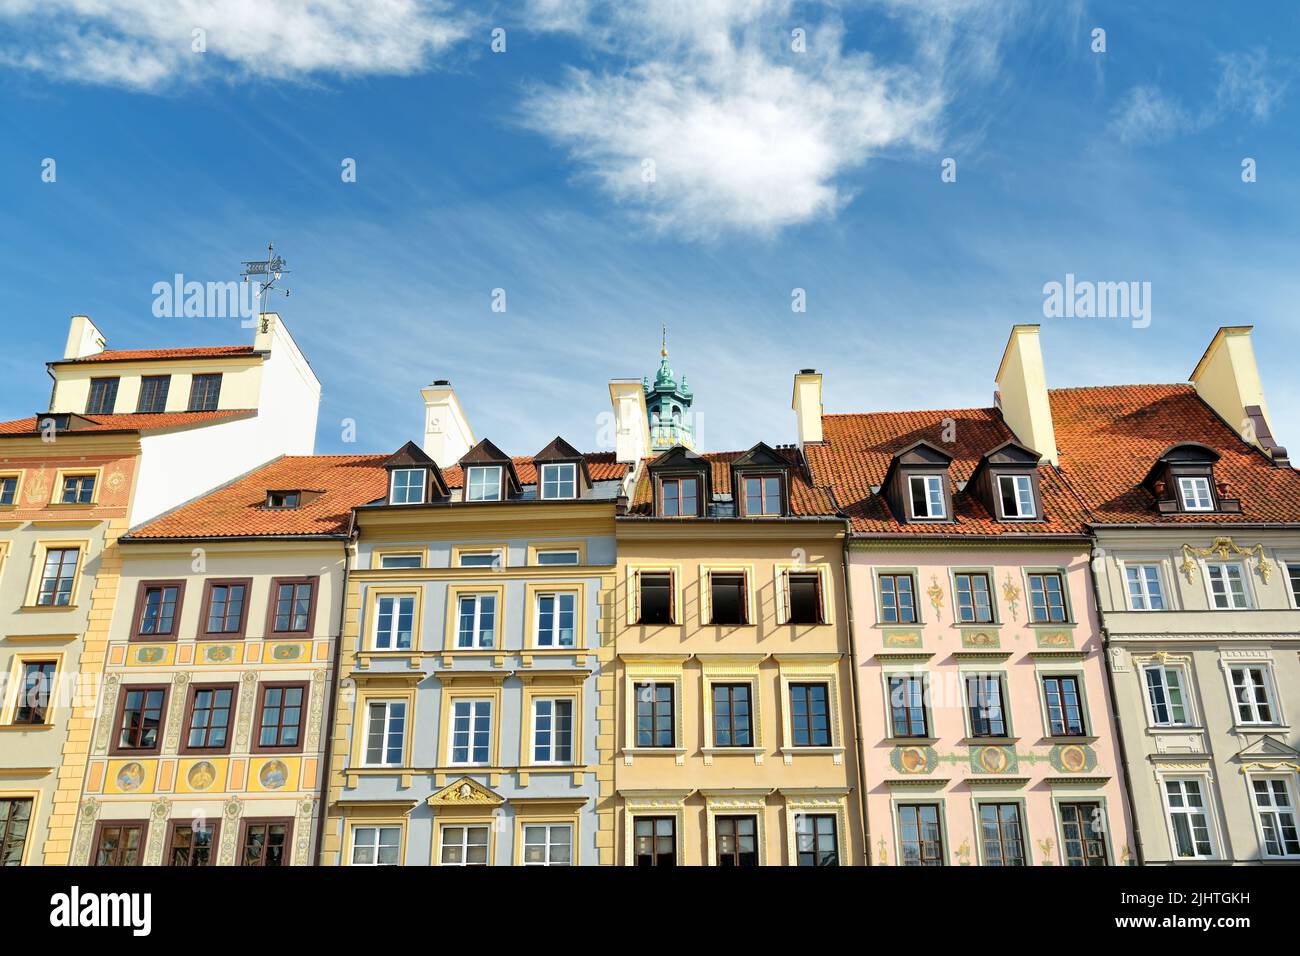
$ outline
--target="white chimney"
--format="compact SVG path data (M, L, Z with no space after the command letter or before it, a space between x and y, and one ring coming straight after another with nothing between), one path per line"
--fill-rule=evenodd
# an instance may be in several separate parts
M1272 455L1275 449L1285 455L1285 450L1277 448L1251 341L1252 326L1238 326L1219 329L1189 378L1199 397L1245 440Z
M1031 449L1053 464L1059 464L1040 341L1038 325L1015 325L1012 330L996 376L1000 408L1005 421L1020 443Z
M425 403L425 429L423 449L441 469L455 464L477 443L467 418L449 381L439 380L421 390Z
M817 443L823 440L822 417L823 413L822 392L823 377L813 369L804 369L795 375L792 402L792 407L796 414L798 435L798 444L801 449L808 443Z
M650 454L651 444L648 414L642 381L634 379L614 379L609 382L609 390L612 406L616 457L617 461L637 465Z
M106 341L102 334L87 315L73 315L71 319L69 332L65 348L64 359L79 359L98 354L104 350Z

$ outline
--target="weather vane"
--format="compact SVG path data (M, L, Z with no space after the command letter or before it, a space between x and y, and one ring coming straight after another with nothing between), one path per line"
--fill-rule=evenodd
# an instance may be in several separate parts
M246 284L252 277L258 277L258 305L255 315L259 315L265 311L264 304L267 293L271 291L282 292L287 298L291 292L290 288L274 289L275 283L284 275L288 274L283 257L275 253L273 242L268 242L268 258L264 260L243 260L244 272L240 275ZM252 327L251 319L245 323L245 327Z

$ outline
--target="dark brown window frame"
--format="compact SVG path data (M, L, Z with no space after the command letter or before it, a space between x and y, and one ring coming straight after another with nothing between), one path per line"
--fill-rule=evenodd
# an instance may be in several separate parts
M1069 600L1067 579L1061 571L1050 570L1046 571L1032 571L1027 573L1027 609L1030 625L1046 625L1074 623L1072 619L1072 610ZM1061 612L1063 616L1060 621L1052 621L1051 606L1045 581L1048 578L1057 578L1062 604ZM1033 601L1033 584L1035 578L1044 579L1043 592L1047 617L1043 620L1036 619Z
M182 579L174 579L168 580L159 579L155 580L141 580L138 586L129 639L136 642L176 642L183 608L186 586L186 581ZM176 605L171 629L168 633L143 634L141 628L146 595L151 588L177 587Z
M779 623L796 626L813 626L826 624L828 620L823 575L818 571L806 571L786 570L782 584L785 591L785 616L786 620ZM795 578L811 578L813 583L817 601L817 615L815 621L795 621L793 611L793 590L792 586Z
M733 489L733 498L737 501L739 514L743 517L774 518L786 516L787 509L786 477L783 473L775 471L765 471L745 472L736 472L736 480L740 485L740 489ZM750 512L748 505L748 496L745 482L750 479L757 479L761 480L772 479L777 482L778 494L778 509L776 513L758 512Z
M187 411L210 411L219 409L221 392L223 384L223 373L195 373L191 378L191 386L187 406ZM195 401L197 388L201 379L208 381L215 378L216 382L216 388L215 401L211 408L203 407L196 407ZM203 394L206 399L208 391L205 387Z
M1076 738L1089 736L1089 716L1087 712L1081 675L1071 673L1063 674L1048 674L1041 675L1041 691L1044 716L1047 722L1047 737L1052 738ZM1048 695L1048 682L1058 682L1058 692L1061 697L1061 709L1063 728L1062 733L1055 733L1052 728L1051 706ZM1075 733L1069 731L1069 717L1065 705L1064 684L1067 680L1073 684L1075 698L1079 714L1079 731Z
M253 578L219 578L205 581L200 621L196 637L200 640L229 640L244 639L246 636L252 593ZM242 604L239 628L232 632L212 632L208 631L214 588L220 586L227 586L242 585L244 589L244 598Z
M90 378L85 414L90 415L105 415L115 413L117 400L120 390L121 376L99 376ZM107 408L95 407L96 387L104 383L111 383L112 399Z
M996 624L997 620L994 584L990 574L982 571L960 571L953 574L954 601L953 610L958 624ZM979 605L975 597L976 591L973 580L977 578L983 578L985 585L985 594L988 599L988 620L979 620ZM961 590L961 582L963 578L967 580L971 601L970 606L973 616L969 621L962 618L962 609L960 600Z
M703 473L692 472L683 474L664 474L656 477L657 509L657 516L668 518L697 518L702 516L705 491L705 478ZM689 480L695 482L696 488L696 507L693 512L687 513L680 510L681 495L680 488L680 482ZM675 516L667 514L664 507L664 486L669 483L679 484L677 496L679 511Z
M283 866L291 866L294 828L294 820L290 817L267 818L254 817L242 819L240 827L237 862L237 866L256 866L265 867L265 845L263 845L263 857L260 863L245 863L245 857L248 841L248 831L251 826L259 826L268 827L281 825L285 827L284 859Z
M17 689L19 698L15 703L10 725L34 728L52 726L50 719L51 702L55 693L55 679L58 675L59 662L56 658L41 657L21 658L18 663L18 672L19 680ZM27 684L29 669L33 666L42 667L42 676L47 665L52 668L46 691L46 699L40 711L41 721L20 719L20 713L26 704L25 699L29 692ZM37 714L37 709L34 705L31 709L33 715Z
M671 570L667 571L647 569L636 573L637 599L637 624L641 626L660 627L676 626L679 624L676 603L676 572ZM664 576L669 579L668 588L668 622L645 622L644 617L644 603L643 599L644 589L643 580L646 575L657 576Z
M728 813L714 815L715 865L723 866L722 860L729 857L733 862L726 864L737 868L743 865L757 866L761 858L760 843L762 835L759 815L754 813ZM739 845L740 835L738 825L740 821L753 821L754 855L754 862L750 864L742 864L739 859L741 854ZM725 821L730 821L733 831L730 835L734 843L733 851L729 854L725 854L721 847L722 835L719 825Z
M155 756L160 753L164 735L170 696L170 684L123 684L120 688L109 751L111 756ZM163 696L159 710L160 716L156 746L151 748L135 747L124 747L120 745L122 726L129 693L133 691L150 691L161 689Z
M1062 836L1062 855L1066 866L1089 866L1098 865L1105 866L1109 864L1109 858L1105 831L1088 836L1085 831L1093 829L1092 819L1085 819L1084 808L1088 808L1094 813L1101 810L1102 805L1099 800L1088 800L1078 799L1060 802L1057 807ZM1072 862L1067 846L1070 841L1067 835L1067 829L1071 822L1078 826L1080 831L1078 842L1083 854L1077 863ZM1100 855L1090 855L1088 851L1090 842L1095 842L1100 850ZM1067 810L1077 815L1074 821L1067 820Z
M269 636L296 636L306 639L311 639L315 632L315 619L320 586L320 576L304 576L300 577L274 577L271 582L265 633ZM308 609L306 627L303 631L289 630L282 631L275 629L279 588L287 584L311 584L311 596Z
M121 820L101 820L97 822L93 838L89 866L99 866L96 862L101 848L104 829L121 828L139 829L140 833L138 856L137 862L133 864L120 863L103 865L124 866L142 866L147 845L149 825L149 819L123 819Z
M917 602L917 584L915 575L910 572L883 572L877 575L878 605L879 621L882 626L911 626L920 624ZM905 578L909 581L910 607L912 617L909 622L902 619L902 606L899 596L898 580ZM890 605L886 603L886 594L882 582L887 579L891 580L893 600ZM894 611L895 621L888 621L885 611L891 605Z
M682 836L676 815L656 814L633 814L633 844L631 848L632 864L635 866L640 855L636 851L636 823L640 821L653 821L651 840L650 866L656 866L667 865L676 867L681 864L679 858L681 853L680 840ZM655 846L659 838L657 834L657 822L666 820L671 823L673 845L672 862L667 864L659 863L659 854L655 852Z
M933 866L946 866L945 851L943 806L935 802L911 802L898 804L896 809L899 829L899 839L900 865ZM903 812L909 810L916 812L917 838L915 842L919 862L913 864L907 863L904 848L910 841L904 840ZM937 838L938 851L936 856L927 856L925 850L926 841L923 834L923 822L921 814L922 810L934 810L935 820L939 832Z
M977 819L978 832L984 858L983 865L1016 866L1028 866L1030 862L1030 853L1026 841L1025 813L1021 803L1014 801L1001 801L991 800L977 803L978 812ZM989 863L988 844L984 830L984 812L985 808L994 808L998 831L998 841L999 861L996 865ZM1007 857L1008 835L1010 824L1003 819L1003 809L1014 809L1015 842L1020 846L1020 856L1017 863L1008 864Z
M162 866L167 867L173 866L171 860L177 831L182 828L193 828L197 822L193 819L175 818L168 821L168 827ZM207 819L207 826L211 831L208 862L203 866L216 867L220 841L221 820L219 816L214 816Z
M708 572L708 578L710 593L710 625L715 626L728 627L751 626L753 622L749 604L749 576L746 570L715 569ZM739 614L740 620L736 622L720 622L716 620L717 615L714 597L715 578L739 578Z
M11 794L0 797L0 804L7 803L11 805L7 814L0 814L0 822L4 828L4 837L0 841L0 866L9 857L11 850L17 848L19 865L22 865L29 845L28 840L31 835L36 807L36 797ZM26 826L22 833L21 842L14 836L14 817L18 804L27 803L27 813Z
M709 746L714 749L752 749L756 748L754 728L754 700L756 688L754 682L742 681L716 681L711 683L708 697L711 719L712 739ZM726 689L726 712L725 724L721 722L717 710L718 701L717 696L718 691ZM745 691L744 700L747 705L747 711L742 720L736 714L737 693L742 687ZM725 729L732 742L724 744L719 742L720 730ZM739 729L743 729L748 739L748 743L736 743Z
M790 709L790 734L791 746L797 748L814 748L834 746L835 738L833 719L832 685L829 679L819 679L813 678L790 681L788 685L788 705ZM821 744L815 741L816 734L813 724L813 717L811 709L813 699L811 690L814 686L824 688L827 713L826 742ZM807 713L800 719L794 712L794 697L797 690L802 690L805 695ZM801 720L806 724L806 730L809 742L804 744L798 742L799 727L797 722Z
M259 684L252 724L252 739L250 743L250 752L256 754L291 754L303 752L310 700L310 683L305 681L270 681ZM290 746L264 746L260 743L266 692L274 688L298 688L302 690L302 701L299 707L298 744ZM281 728L288 726L282 723L276 725Z
M632 734L633 746L639 749L674 749L678 746L677 714L679 690L675 681L656 680L652 678L645 680L634 680L633 685L633 723ZM652 690L652 699L650 703L650 714L651 722L649 743L641 743L637 723L640 717L640 702L638 688L648 685ZM671 692L667 710L671 728L671 740L665 744L657 743L657 722L662 713L658 696L658 690L661 686L669 688Z
M171 374L164 375L142 376L140 388L137 400L137 406L136 413L141 414L158 414L166 411L166 404L169 397ZM162 398L162 408L145 407L146 387L151 382L160 382L165 383ZM157 387L155 386L153 393L149 396L151 400L148 404L152 406L157 400Z
M224 755L230 753L235 727L236 713L238 702L238 684L234 682L216 682L214 683L197 683L190 686L182 727L179 751L180 755ZM191 727L198 692L205 690L222 690L230 690L231 694L225 746L219 748L209 747L191 747L188 742L190 737Z

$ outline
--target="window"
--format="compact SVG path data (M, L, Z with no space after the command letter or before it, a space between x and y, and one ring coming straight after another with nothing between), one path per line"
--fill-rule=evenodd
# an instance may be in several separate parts
M47 550L37 600L38 606L70 606L80 555L80 548L52 548Z
M134 637L140 639L175 638L176 633L175 626L179 616L180 602L184 586L183 582L143 582L140 587L137 603L137 616Z
M472 467L467 470L466 485L467 501L491 501L500 500L502 496L502 468L498 466L491 467Z
M460 700L452 701L451 750L450 763L460 765L488 765L491 761L492 701L487 699Z
M1210 584L1211 602L1214 609L1248 609L1250 605L1249 596L1247 592L1244 572L1241 564L1215 562L1207 564L1207 572Z
M540 486L541 498L547 500L577 498L576 465L572 463L542 464Z
M1178 482L1178 487L1184 511L1213 511L1215 507L1209 477L1179 477Z
M662 515L669 517L697 517L699 513L699 483L696 477L685 477L681 478L661 478L661 497Z
M748 623L747 579L744 573L710 573L710 605L713 625L731 626L744 625Z
M460 552L457 564L461 567L481 567L499 569L504 564L502 551L497 550L492 551L472 552Z
M262 684L258 711L257 734L254 751L259 752L296 750L300 748L305 709L306 683L290 684Z
M839 866L836 816L828 814L801 814L797 816L796 835L797 866Z
M652 866L676 866L676 821L674 817L635 817L634 822L634 845L633 849L635 865L639 867Z
M881 622L887 624L909 624L917 622L914 604L914 583L911 574L880 574L879 579L881 610Z
M84 505L93 503L96 478L92 473L84 475L68 475L64 477L61 494L59 500L61 504Z
M748 516L781 516L782 509L781 478L775 475L747 476L743 478L744 496L744 514Z
M270 820L246 819L243 823L240 844L240 866L282 867L288 865L288 852L291 846L292 820Z
M496 601L496 594L461 595L458 604L458 621L457 646L460 648L483 649L495 647Z
M379 567L383 569L396 569L419 568L423 567L423 557L418 554L389 554L380 556Z
M243 636L246 624L247 596L251 583L248 579L238 580L216 580L208 582L203 619L205 636Z
M1104 866L1108 863L1103 825L1104 816L1100 803L1061 803L1059 809L1061 822L1064 857L1068 866Z
M1166 606L1163 596L1158 566L1154 564L1133 564L1125 566L1125 572L1131 610L1165 610Z
M1082 713L1078 678L1073 676L1043 677L1043 688L1049 727L1049 736L1056 737L1085 735L1085 730Z
M576 603L577 594L569 592L537 594L536 612L537 616L536 640L539 647L573 647L575 642Z
M444 825L441 829L441 847L440 864L447 866L488 866L489 827L485 825L467 826L454 826Z
M367 720L365 762L367 766L401 766L404 761L404 740L407 703L403 701L372 701L367 702Z
M168 688L161 686L127 686L122 693L114 753L157 753L161 743L161 730Z
M1058 572L1028 574L1030 589L1030 609L1031 621L1035 623L1064 623L1067 619L1062 578Z
M16 496L19 477L11 475L0 477L0 506L11 506L16 504ZM1295 569L1293 566L1293 581L1295 578Z
M1002 518L1011 518L1030 519L1036 517L1032 478L1028 475L999 475L998 480L998 487Z
M1143 668L1152 724L1161 727L1189 726L1188 710L1184 689L1184 670L1179 666L1151 665Z
M214 865L214 849L216 845L216 824L196 821L189 823L172 823L165 865L186 867Z
M376 650L406 650L412 647L413 628L415 608L415 597L411 595L380 595L376 603L376 616L375 631L372 647Z
M49 723L49 701L56 669L56 661L22 661L22 681L20 687L20 696L15 706L12 722L17 725L30 725L37 726Z
M160 413L165 411L170 385L170 375L142 377L137 408L137 413Z
M315 579L275 579L272 583L273 602L271 628L272 633L307 633L310 629L315 600Z
M195 374L192 379L188 408L189 411L213 411L218 409L222 378L221 373L215 374Z
M1238 724L1272 724L1277 723L1271 692L1271 684L1267 668L1261 665L1235 666L1229 668Z
M572 840L573 826L566 824L559 825L549 824L528 824L523 827L524 844L523 853L523 866L569 866L572 862Z
M674 683L641 682L634 685L636 723L636 747L673 747L675 742Z
M712 684L714 747L753 747L751 709L752 686L747 683L721 684Z
M909 483L912 518L943 519L946 514L945 499L942 476L933 475L931 476L910 476Z
M786 584L788 595L788 624L807 625L824 623L821 576L818 572L788 572L786 576Z
M1175 779L1164 780L1166 804L1172 830L1175 856L1180 859L1208 859L1214 856L1209 817L1202 791L1201 781L1194 779Z
M110 378L91 378L90 389L86 410L86 414L112 414L115 410L116 399L120 380L116 377Z
M1005 737L1007 733L1006 723L1004 713L1002 680L997 674L973 674L965 676L967 703L972 737Z
M229 735L233 714L235 686L231 684L207 686L195 686L191 689L185 737L181 753L208 752L225 753L229 748Z
M962 573L955 575L958 621L965 623L992 623L993 617L990 596L990 585L988 575L983 573Z
M90 863L95 866L140 866L144 843L145 821L127 822L103 821L98 826L98 832L94 850Z
M990 866L1022 866L1026 865L1019 804L1008 803L1004 804L981 804L979 808L981 831L985 857L984 864Z
M757 817L750 815L745 816L715 816L716 865L725 867L758 866Z
M533 762L545 764L568 764L573 762L573 720L574 700L570 698L540 698L533 701Z
M0 867L22 866L27 835L30 825L33 800L24 798L2 798L0 802Z
M301 506L301 492L295 491L270 491L267 496L266 507L270 509L295 509Z
M928 737L926 715L924 703L925 689L925 678L921 675L901 675L889 677L890 702L892 729L892 735L897 738L914 737Z
M1293 600L1296 606L1300 608L1300 562L1287 563L1287 568ZM12 501L7 502L0 496L0 504L7 503L12 503ZM16 481L16 479L5 479L6 482Z
M815 747L830 746L832 742L829 717L829 685L825 683L791 683L790 687L791 709L791 729L794 747Z
M903 866L944 866L944 856L939 807L934 804L907 804L898 806L900 850Z
M1279 777L1253 778L1251 782L1256 813L1263 838L1263 856L1271 858L1289 858L1300 857L1300 832L1297 828L1295 805L1287 779Z
M546 566L563 565L579 565L579 552L575 550L556 550L554 551L541 551L537 552L536 560L538 565Z
M424 503L425 495L426 477L427 473L425 469L393 469L392 474L392 486L390 498L390 503L396 505L419 504Z
M352 848L350 864L354 866L391 866L400 864L401 828L397 826L353 826L352 831Z
M638 575L639 581L639 594L640 624L656 624L665 625L672 624L674 620L673 581L671 573L655 573L643 572Z

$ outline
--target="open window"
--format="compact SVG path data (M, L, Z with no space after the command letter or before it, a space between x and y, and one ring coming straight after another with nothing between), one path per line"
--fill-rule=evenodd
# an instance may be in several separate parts
M735 626L749 624L748 591L745 572L709 572L711 620L712 625Z
M787 572L787 623L798 625L811 625L824 623L825 620L820 572L815 571L805 572Z
M945 522L953 520L953 513L949 472L952 457L941 449L925 441L918 441L897 452L892 460L880 487L892 512L904 523L927 522Z
M645 625L672 625L675 619L673 576L670 572L647 572L638 573L639 623Z
M1200 443L1184 443L1170 447L1164 452L1148 472L1143 485L1155 498L1157 510L1161 513L1241 513L1240 499L1229 497L1231 489L1227 482L1216 478L1215 468L1220 458L1217 452Z
M995 520L1002 522L1029 522L1042 520L1043 512L1038 465L1042 457L1036 452L1013 441L1006 441L983 456L968 481L966 488Z

